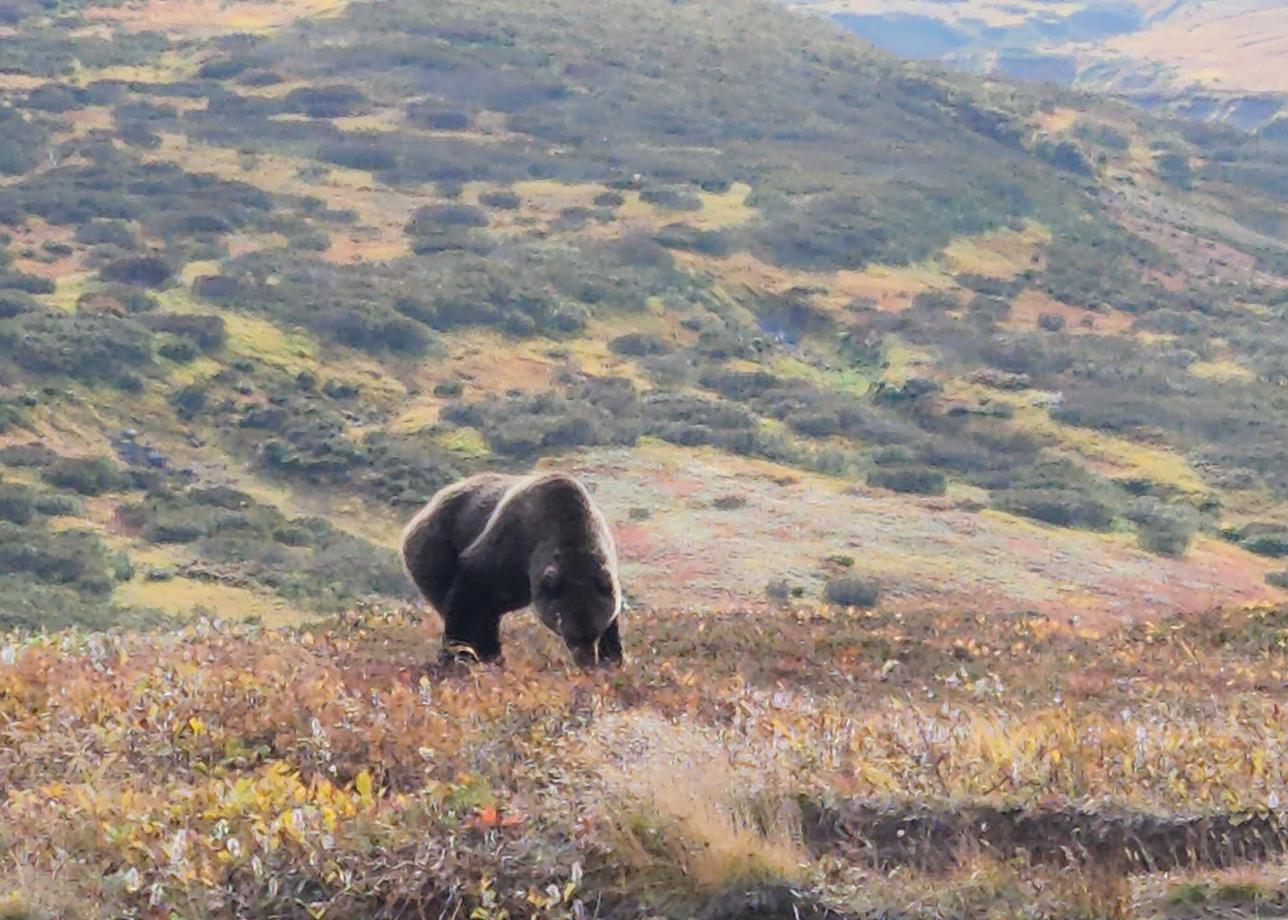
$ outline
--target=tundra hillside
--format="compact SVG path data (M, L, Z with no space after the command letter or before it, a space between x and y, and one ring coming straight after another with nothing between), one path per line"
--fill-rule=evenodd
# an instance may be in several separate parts
M1287 561L1288 146L1279 138L1156 118L1105 98L966 78L888 57L823 21L758 3L554 0L65 3L0 4L0 550L0 765L8 916L593 916L791 913L1066 916L1249 909L1278 901L1282 653ZM422 672L438 635L405 616L413 592L396 555L400 526L434 490L471 472L545 466L577 472L615 525L628 601L625 672L596 678L565 672L560 650L530 624L515 623L510 666L465 677Z

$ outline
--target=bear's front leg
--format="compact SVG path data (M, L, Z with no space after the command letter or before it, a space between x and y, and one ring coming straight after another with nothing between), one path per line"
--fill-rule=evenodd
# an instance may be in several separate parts
M478 582L468 577L458 577L447 599L444 627L442 658L449 661L461 661L476 660L484 662L496 661L502 656L499 633L501 613L487 590L478 588Z
M614 620L601 635L597 642L597 656L600 664L622 664L624 656L621 643L618 620Z

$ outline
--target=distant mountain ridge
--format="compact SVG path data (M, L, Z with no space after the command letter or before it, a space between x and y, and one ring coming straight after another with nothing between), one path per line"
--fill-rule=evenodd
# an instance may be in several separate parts
M1217 4L1193 0L1091 0L1087 2L1000 2L996 0L893 0L789 0L789 5L822 14L900 56L935 60L981 73L1121 93L1149 107L1256 131L1271 126L1288 111L1288 7L1273 0L1231 0Z

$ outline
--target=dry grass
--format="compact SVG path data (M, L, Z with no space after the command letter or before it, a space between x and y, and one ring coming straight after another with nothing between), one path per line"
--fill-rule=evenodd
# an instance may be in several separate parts
M604 831L610 847L636 871L661 883L686 883L716 891L729 885L802 880L809 857L803 842L800 816L782 760L771 747L738 750L728 739L682 721L665 720L653 715L614 715L598 720L578 755L588 764L598 764L606 812L614 817Z
M1182 456L1166 448L1146 445L1092 429L1065 425L1053 420L1046 408L1030 407L1017 411L1016 420L1021 430L1053 440L1063 450L1093 469L1110 475L1143 477L1172 486L1185 493L1199 495L1208 493L1209 487Z
M1003 326L1029 332L1037 328L1041 317L1048 314L1059 316L1064 320L1067 333L1075 335L1091 334L1106 335L1121 335L1130 332L1134 320L1130 315L1112 308L1094 311L1071 306L1035 289L1028 289L1012 300L1010 314Z
M778 295L794 288L809 288L821 291L812 298L817 306L840 312L857 299L871 299L883 310L905 310L917 294L925 291L949 289L953 286L952 278L934 262L903 267L873 266L863 271L811 272L786 269L769 264L746 252L740 252L725 258L704 257L688 253L676 253L677 263L710 272L727 285L740 285Z
M292 607L279 597L245 587L177 576L160 582L137 578L119 585L113 596L113 600L130 607L157 610L169 616L184 620L215 613L232 621L255 619L271 626L298 624L310 618L308 614Z
M1029 221L1023 230L1003 230L971 237L959 238L945 248L943 256L949 268L956 273L971 273L1005 279L1009 279L1040 264L1042 247L1051 241L1051 231L1040 223Z
M1107 43L1107 51L1165 65L1175 71L1179 77L1228 89L1238 88L1276 92L1288 91L1288 76L1281 65L1288 50L1288 35L1285 31L1285 12L1281 6L1268 7L1253 0L1241 0L1215 8L1207 4L1189 4L1179 7L1180 12L1142 31L1114 38Z
M1255 375L1246 367L1232 360L1226 359L1195 362L1189 366L1190 373L1201 378L1228 381L1245 381L1254 379Z
M229 32L266 33L282 28L299 19L340 15L346 5L345 0L289 0L267 3L254 0L132 0L119 6L91 7L86 14L89 21L110 23L130 31L162 31L193 37L210 37Z
M595 485L598 500L614 522L633 595L663 608L698 604L726 610L762 600L767 583L781 578L818 598L825 576L822 561L839 552L854 556L865 574L884 585L883 606L909 614L931 610L969 609L991 614L1029 608L1063 620L1073 615L1103 625L1138 616L1149 617L1225 604L1276 600L1284 596L1263 581L1276 564L1218 540L1198 540L1183 560L1162 559L1141 549L1131 534L1102 534L1058 528L990 511L976 512L958 492L937 499L898 495L786 467L708 451L645 443L633 450L599 450L565 465ZM1019 410L1021 422L1047 420L1053 451L1070 451L1119 475L1146 475L1155 480L1196 488L1197 481L1180 456L1128 442L1103 441L1098 434L1051 424L1044 410ZM733 492L747 502L737 515L722 513L710 503ZM632 508L650 508L648 521L629 521Z

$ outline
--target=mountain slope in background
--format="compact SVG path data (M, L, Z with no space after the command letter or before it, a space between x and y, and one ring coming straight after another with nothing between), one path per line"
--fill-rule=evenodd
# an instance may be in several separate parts
M0 518L4 622L25 626L148 621L201 609L283 623L347 608L362 599L410 597L393 548L401 522L438 487L469 471L559 462L582 470L621 529L630 590L636 603L735 607L823 598L909 610L963 605L1105 619L1279 598L1288 539L1284 315L1288 307L1288 149L1278 140L1155 120L1133 109L1059 91L963 80L893 59L817 20L756 3L445 2L213 4L163 2L47 9L19 2L4 7L0 208Z
M1249 131L1270 127L1284 114L1288 82L1283 62L1288 56L1288 12L1275 0L1234 0L1217 4L1190 0L1096 0L1089 2L993 2L989 0L870 2L863 0L802 0L793 6L830 16L844 26L898 54L909 57L938 60L979 72L1029 80L1051 81L1084 89L1117 92L1148 106L1208 121L1221 121Z
M1283 138L1176 120L1067 90L982 80L892 58L824 21L748 0L275 0L137 0L103 3L0 0L0 917L706 918L1244 917L1288 903L1283 870L1288 720L1282 701L1288 661L1288 149ZM582 672L532 616L505 622L505 666L437 667L437 620L415 605L395 547L401 525L436 488L472 471L557 465L582 473L615 526L628 596L625 667Z

